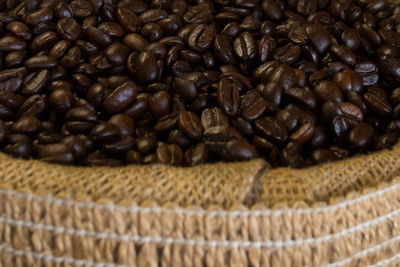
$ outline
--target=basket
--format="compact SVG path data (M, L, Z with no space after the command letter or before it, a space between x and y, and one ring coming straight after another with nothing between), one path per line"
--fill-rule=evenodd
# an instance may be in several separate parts
M110 168L104 167L78 167L53 165L34 160L15 159L0 153L0 238L0 266L96 266L116 267L149 266L363 266L370 264L380 266L400 264L400 143L390 149L336 162L324 164L299 170L284 168L271 169L264 160L256 160L240 163L220 163L187 168L158 165L131 166Z

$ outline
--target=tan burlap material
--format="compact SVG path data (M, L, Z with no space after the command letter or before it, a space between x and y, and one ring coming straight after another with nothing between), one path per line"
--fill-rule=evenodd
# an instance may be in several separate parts
M392 149L300 170L292 170L287 168L271 169L265 161L257 160L241 163L223 163L187 168L170 167L162 165L134 166L113 168L103 167L77 167L53 165L34 160L19 160L0 153L0 266L175 266L322 266L330 264L334 266L363 266L367 264L400 264L400 223L400 143Z

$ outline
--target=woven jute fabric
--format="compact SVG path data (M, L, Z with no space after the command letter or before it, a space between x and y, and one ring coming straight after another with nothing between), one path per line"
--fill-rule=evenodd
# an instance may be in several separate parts
M0 153L0 262L1 266L174 266L365 266L372 263L377 266L400 265L400 143L391 149L299 170L284 168L272 169L263 159L239 163L220 163L188 168L179 168L162 165L130 166L113 168L103 167L78 167L53 165L34 160L15 159Z

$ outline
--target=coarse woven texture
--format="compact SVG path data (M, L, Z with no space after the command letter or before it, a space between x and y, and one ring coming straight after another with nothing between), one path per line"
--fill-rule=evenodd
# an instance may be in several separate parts
M267 163L261 160L238 163L221 163L188 168L179 168L159 165L116 167L78 167L53 165L34 160L19 160L0 153L0 266L94 266L98 267L155 266L364 266L371 264L378 266L397 266L400 262L400 143L391 149L299 170L285 168L271 169Z

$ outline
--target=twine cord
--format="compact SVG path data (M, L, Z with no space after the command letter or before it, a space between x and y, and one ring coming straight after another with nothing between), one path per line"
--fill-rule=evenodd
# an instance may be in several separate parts
M43 202L50 204L56 204L60 205L81 207L91 209L99 209L113 211L131 212L152 213L158 213L178 215L196 216L200 216L204 215L214 217L241 217L276 216L291 214L297 214L295 215L323 212L330 212L356 204L394 191L400 188L400 182L386 188L378 190L372 193L333 205L329 206L303 209L292 209L272 210L268 209L262 210L247 210L249 211L235 210L230 211L222 210L215 210L211 211L201 210L190 210L181 208L171 209L158 206L149 207L131 206L122 206L111 204L101 204L90 202L77 202L69 199L61 198L54 198L50 196L39 196L29 193L23 193L5 189L0 189L0 195L15 197L29 200L33 200Z

